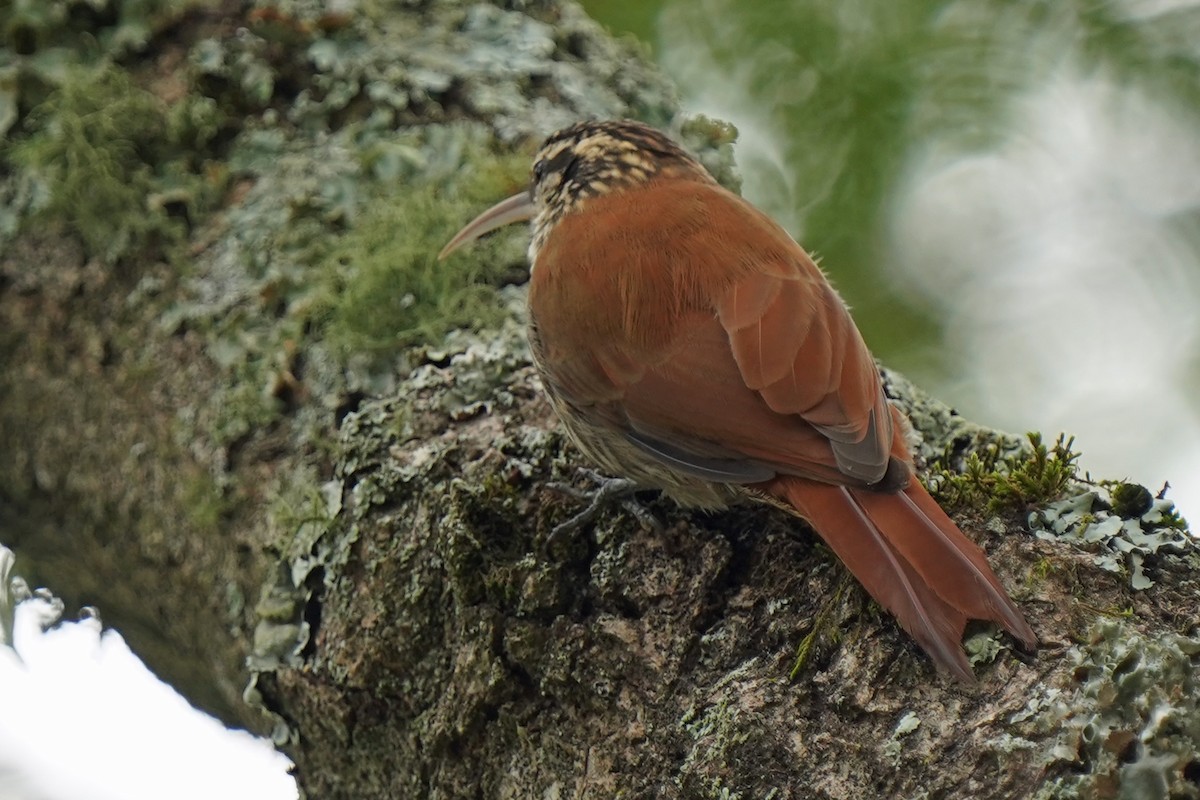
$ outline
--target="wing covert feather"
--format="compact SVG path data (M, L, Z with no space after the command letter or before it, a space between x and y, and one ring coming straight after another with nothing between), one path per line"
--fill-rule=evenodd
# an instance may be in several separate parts
M728 331L734 356L749 388L757 390L772 412L797 415L828 437L838 465L847 475L871 483L884 477L893 441L890 415L873 360L842 301L809 258L797 245L792 275L780 279L778 267L746 275L728 289L717 308L737 304L735 297L770 298L752 309L749 303L740 303L736 328L726 321L735 315L719 314ZM751 320L755 309L759 314L758 320Z
M872 483L884 475L893 443L892 418L872 359L841 300L806 253L775 223L729 191L697 182L681 194L677 183L666 187L651 183L639 190L590 199L586 226L577 214L564 217L547 240L532 275L530 302L540 362L555 391L573 406L596 408L615 427L637 437L641 448L651 453L658 442L675 466L691 451L699 468L715 459L747 459L747 474L762 475L762 464L775 471L835 483ZM624 260L615 271L608 259L618 251ZM541 268L542 256L557 267L552 271ZM607 224L608 215L619 215L622 224ZM587 313L578 313L579 302L587 303Z

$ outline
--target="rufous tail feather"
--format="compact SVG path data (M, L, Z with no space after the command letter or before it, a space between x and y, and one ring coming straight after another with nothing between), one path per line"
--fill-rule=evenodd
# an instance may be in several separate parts
M1036 647L1036 635L1006 593L978 547L964 535L915 479L902 491L894 493L815 483L782 475L762 488L787 503L806 519L874 599L882 605L939 665L963 681L974 682L974 675L962 649L961 638L968 619L991 620L1005 629L1028 649Z

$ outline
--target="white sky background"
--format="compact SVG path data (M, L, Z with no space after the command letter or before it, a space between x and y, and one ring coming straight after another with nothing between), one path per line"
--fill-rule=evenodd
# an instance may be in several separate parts
M1172 107L1143 88L1077 72L1065 58L1059 74L1009 108L1007 144L989 153L961 154L929 142L926 152L915 154L891 224L895 258L880 278L946 325L934 357L913 360L941 370L910 374L919 384L975 421L1013 432L1042 431L1051 441L1060 431L1075 436L1083 467L1096 478L1130 479L1156 491L1169 480L1169 495L1185 516L1200 525L1200 212L1200 110ZM738 157L745 195L794 232L806 187L795 186L777 145L788 133L775 128L761 99L745 85L752 75L715 68L702 40L680 25L660 27L664 64L680 85L689 109L732 121L739 129ZM1197 0L1128 3L1145 15ZM835 283L837 265L827 264Z
M945 358L960 378L944 381L955 401L1002 428L1074 432L1084 463L1098 477L1133 479L1156 491L1169 479L1173 498L1185 516L1200 523L1200 405L1197 401L1200 357L1200 156L1199 124L1144 93L1096 75L1085 77L1067 72L1017 103L1012 113L1013 132L1008 145L993 153L964 158L929 158L917 168L894 225L899 259L891 277L916 294L946 322Z
M12 648L0 645L0 799L9 800L293 800L298 796L294 780L286 773L290 762L267 743L242 732L229 732L218 721L195 710L176 691L153 676L114 630L101 631L97 621L69 622L43 632L42 627L57 618L57 611L48 600L33 598L17 606Z

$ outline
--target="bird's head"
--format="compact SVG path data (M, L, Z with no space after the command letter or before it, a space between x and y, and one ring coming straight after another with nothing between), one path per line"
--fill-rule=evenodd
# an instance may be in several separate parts
M533 162L530 188L493 206L465 226L441 251L439 259L495 229L515 222L533 220L533 239L530 256L535 256L556 223L564 217L577 211L591 198L625 190L663 176L685 176L700 180L713 181L702 166L682 148L659 131L633 120L580 122L551 134L540 147Z

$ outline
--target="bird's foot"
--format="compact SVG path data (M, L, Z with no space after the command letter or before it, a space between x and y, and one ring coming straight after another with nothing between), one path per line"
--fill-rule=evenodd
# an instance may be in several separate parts
M588 501L588 505L581 511L552 529L544 547L549 550L554 541L565 534L577 532L592 521L605 506L615 503L632 515L647 529L662 532L662 523L646 508L638 502L634 494L640 488L634 481L622 478L608 478L589 468L579 468L580 472L597 485L594 491L581 490L565 483L553 482L545 484L548 488L579 501Z

